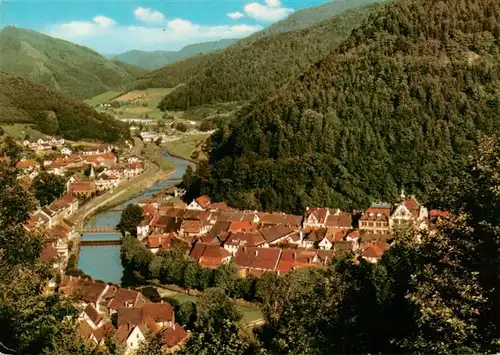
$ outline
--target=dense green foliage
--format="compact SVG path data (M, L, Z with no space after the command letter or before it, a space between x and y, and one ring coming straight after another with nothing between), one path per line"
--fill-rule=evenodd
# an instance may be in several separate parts
M130 204L125 207L126 208L122 211L120 221L116 227L124 236L128 233L135 237L137 236L137 227L143 219L143 208L136 204Z
M377 9L381 5L370 5L357 9L348 11L309 28L261 38L253 42L243 41L225 50L213 64L208 68L194 76L184 85L178 88L164 98L159 107L164 110L186 109L188 107L214 103L237 101L246 101L265 94L269 95L283 85L288 79L295 78L312 64L325 57L335 48L357 27L367 18L369 14ZM244 63L253 63L250 66Z
M33 191L20 185L20 180L16 179L15 158L11 155L14 165L0 164L0 329L0 342L3 346L1 350L12 349L7 353L40 354L102 354L101 349L91 350L80 337L76 329L76 321L79 311L75 306L75 299L62 297L58 294L45 296L44 289L53 275L52 262L43 263L38 260L44 241L44 235L28 234L23 227L36 205ZM11 151L10 148L3 151Z
M366 207L375 200L393 200L401 188L417 195L425 202L433 190L449 172L450 164L463 161L477 140L478 132L498 132L500 125L500 106L498 101L500 61L500 2L489 0L457 1L408 0L387 4L358 29L335 51L273 97L261 100L242 112L228 128L219 129L210 140L210 166L199 167L197 175L187 174L185 184L189 191L187 197L208 193L215 201L224 200L233 206L299 212L307 206L328 206L346 209Z
M35 196L40 203L40 206L50 205L52 202L62 196L65 191L66 187L66 181L64 177L49 173L45 172L42 172L34 178L32 183L32 187L35 192Z
M117 61L110 61L91 49L45 35L34 31L12 27L6 27L0 31L0 44L2 61L1 66L2 71L15 74L29 80L70 94L74 97L81 99L92 97L98 94L118 87L134 79L146 71Z
M117 141L129 136L128 126L108 115L99 113L92 108L81 102L63 94L10 74L0 73L0 123L31 123L36 124L36 128L46 134L60 136L71 140L90 139L96 139L110 142Z
M402 234L378 264L365 263L354 264L348 259L337 260L328 268L315 270L300 278L296 273L272 280L265 292L263 308L268 324L256 333L269 353L287 354L372 353L419 353L423 354L480 353L495 353L499 351L498 288L500 237L499 228L500 140L487 139L462 168L462 177L451 186L443 186L441 192L448 200L458 215L440 224L435 235L424 235L420 244Z
M186 46L178 51L164 51L160 50L154 51L147 51L133 50L117 55L112 56L115 60L149 70L157 69L163 66L200 54L216 50L223 49L233 44L238 40L234 39L222 39L222 40L191 44Z
M294 31L313 26L318 23L338 15L347 10L360 7L377 2L385 2L389 0L335 0L322 5L301 9L293 13L283 20L279 21L248 37L246 40L251 40L286 32Z
M135 90L133 89L142 90L148 88L172 88L182 83L186 82L193 76L199 72L209 67L219 56L222 52L222 50L218 50L207 53L196 55L150 72L142 76L123 87L125 91Z

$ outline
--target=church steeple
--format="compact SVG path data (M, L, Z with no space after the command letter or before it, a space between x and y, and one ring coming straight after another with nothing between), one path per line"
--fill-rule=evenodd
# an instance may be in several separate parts
M95 180L95 174L93 165L91 165L91 168L89 177L91 180Z

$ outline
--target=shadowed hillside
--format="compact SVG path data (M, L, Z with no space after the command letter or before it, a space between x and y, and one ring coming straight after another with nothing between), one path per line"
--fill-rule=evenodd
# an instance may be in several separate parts
M70 94L79 99L89 98L122 85L145 73L145 70L116 61L108 60L96 52L88 48L42 34L35 31L11 27L6 27L0 31L1 65L1 70L53 88Z
M229 128L220 129L211 139L210 166L199 176L186 176L190 194L208 193L217 200L224 200L233 206L298 212L309 206L329 206L349 209L367 206L371 201L396 197L401 187L425 200L442 179L451 173L453 165L466 157L480 133L500 132L500 79L500 2L492 0L455 1L409 0L389 4L349 37L340 47L274 96L257 102L235 119Z
M30 123L35 124L37 129L47 134L61 136L69 140L93 139L111 142L129 137L128 126L108 115L99 113L89 106L64 94L55 91L10 74L0 72L0 123Z

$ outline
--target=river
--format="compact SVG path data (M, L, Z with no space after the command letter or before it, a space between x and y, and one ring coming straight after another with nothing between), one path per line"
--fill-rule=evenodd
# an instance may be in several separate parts
M94 279L117 284L121 284L122 268L120 257L120 246L81 246L78 264L79 268ZM91 228L114 227L118 224L122 210L125 206L138 200L150 198L155 194L179 182L182 178L187 167L193 163L174 157L165 152L164 157L174 163L177 168L167 179L159 181L141 195L136 197L121 204L117 211L115 207L112 211L106 211L99 213L86 223L85 228ZM82 235L82 240L111 239L120 239L121 233L92 233Z

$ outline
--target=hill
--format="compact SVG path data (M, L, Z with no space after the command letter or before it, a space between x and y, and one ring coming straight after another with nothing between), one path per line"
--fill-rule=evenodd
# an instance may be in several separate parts
M337 15L347 10L361 7L376 2L385 2L390 0L335 0L319 6L306 8L297 11L293 13L286 18L273 24L266 28L248 37L249 40L253 40L264 37L281 33L303 29L314 25Z
M2 71L14 74L30 80L70 94L79 99L89 98L106 91L119 87L145 73L145 70L123 63L107 59L91 49L45 35L35 31L11 27L6 27L0 31L0 43L2 63L1 67Z
M128 64L150 70L157 69L161 67L195 55L225 48L237 41L236 39L223 39L223 40L192 44L184 47L179 51L145 51L133 50L117 55L113 55L112 58Z
M352 29L357 27L366 20L369 14L382 5L372 4L357 9L347 10L339 15L306 29L267 36L251 42L243 41L223 51L213 64L193 77L183 86L176 89L161 102L160 108L164 110L183 110L191 106L237 101L247 101L264 94L269 94L279 88L289 79L297 76L306 70L312 64L327 55L351 33Z
M53 90L41 85L33 83L11 74L0 72L0 124L21 123L34 124L37 130L49 135L56 135L72 140L93 139L111 142L125 138L129 136L128 126L115 119L111 116L99 113L89 106L62 93Z
M256 40L269 36L291 31L303 29L323 21L341 13L346 10L351 9L376 2L383 2L388 0L338 0L315 7L303 9L296 12L285 19L278 22L272 25L267 28L239 41L225 49L197 55L188 59L165 66L147 74L125 87L126 90L151 88L174 87L182 83L186 83L190 78L208 68L215 63L221 53L239 46L245 47L250 45Z
M407 193L415 193L424 203L456 163L464 160L480 134L500 132L499 80L500 62L500 3L493 0L472 0L465 2L450 0L409 0L390 3L358 29L338 48L272 97L262 99L241 113L228 128L219 129L211 138L210 165L198 170L200 175L187 174L185 184L189 190L188 197L200 193L208 193L216 200L224 200L236 207L261 208L267 210L302 211L307 206L327 206L347 209L367 207L372 201L394 199L403 187Z
M172 88L189 80L190 78L211 65L219 56L223 52L220 50L202 54L196 55L150 72L131 82L122 87L123 91L138 90L142 90L148 88Z

